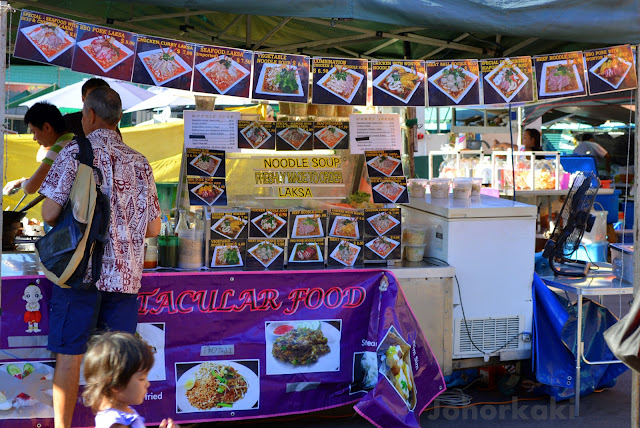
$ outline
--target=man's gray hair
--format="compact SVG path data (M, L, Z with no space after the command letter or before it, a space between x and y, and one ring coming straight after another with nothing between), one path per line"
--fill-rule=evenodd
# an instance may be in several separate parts
M122 104L119 94L113 89L106 87L99 87L90 91L85 100L84 104L86 108L93 110L96 115L110 125L117 125L121 117L122 109Z

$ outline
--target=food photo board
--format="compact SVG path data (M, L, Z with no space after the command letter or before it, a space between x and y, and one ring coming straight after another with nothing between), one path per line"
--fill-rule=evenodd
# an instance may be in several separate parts
M288 209L278 208L251 208L250 213L250 219L249 238L288 238L288 230L289 214Z
M398 106L402 107L415 106L425 106L425 65L424 61L412 60L399 60L395 61L385 60L371 60L372 68L373 103L377 106Z
M299 121L295 122L277 122L276 127L276 151L291 151L312 150L314 147L314 140L313 136L314 132L314 122L310 121Z
M13 55L15 57L37 62L71 68L77 33L77 22L75 21L28 10L22 10L20 18Z
M189 204L192 206L227 206L226 179L222 178L206 177L187 177L187 183L189 195Z
M283 238L250 238L247 242L246 270L283 270L285 259L285 248L287 244L287 240Z
M637 88L637 79L636 70L634 64L634 55L630 45L624 45L612 47L584 51L589 89L589 94L596 94L606 92L629 90Z
M204 149L186 148L187 170L187 175L191 176L212 177L225 178L226 174L225 167L225 159L226 155L224 151L219 151Z
M276 132L277 134L276 122L261 121L239 120L238 123L238 147L248 149L273 150L276 148Z
M133 73L131 82L154 86L159 86L187 91L191 89L194 55L194 44L176 40L170 40L156 37L144 36L138 36Z
M531 57L516 57L492 59L480 60L479 64L483 83L483 103L486 105L496 105L508 103L514 103L531 102L535 101L535 96L533 72Z
M440 61L427 61L426 66L428 85L427 89L428 99L428 105L432 107L443 106L451 106L476 105L480 104L479 64L477 60L444 60Z
M263 52L253 52L253 75L252 98L299 103L307 103L309 98L308 84L309 86L310 58L306 56Z
M533 57L536 76L537 90L537 96L538 100L543 100L557 98L563 98L583 96L587 94L587 86L585 80L584 55L582 51L577 51L551 55L539 55Z
M195 60L193 82L193 91L222 95L235 96L246 98L250 96L250 89L253 63L252 62L253 52L246 50L204 45L197 45L195 52Z
M313 84L312 101L315 104L346 105L358 105L362 106L366 105L367 89L367 81L368 61L363 59L346 59L334 58L314 57L312 61Z

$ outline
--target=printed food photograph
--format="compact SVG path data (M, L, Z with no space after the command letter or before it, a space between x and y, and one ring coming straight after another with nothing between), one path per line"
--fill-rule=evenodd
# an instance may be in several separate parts
M211 205L221 196L224 191L213 184L209 183L202 183L190 190L192 193L209 205Z
M528 81L528 77L514 64L507 58L500 63L495 69L485 76L485 80L499 93L506 102L511 101Z
M230 239L236 239L240 234L248 222L247 220L231 215L225 215L214 224L211 229L223 236Z
M315 321L285 321L267 322L265 326L266 348L266 371L268 375L338 371L340 367L340 354L341 324L340 320L331 320Z
M24 418L25 412L32 418L53 418L53 401L52 397L54 362L31 362L25 363L19 362L0 364L0 420L5 419Z
M438 89L456 103L459 103L469 91L478 78L478 76L470 72L466 67L459 65L451 64L429 78L429 81Z
M258 407L260 387L258 374L246 365L233 361L211 361L197 364L189 363L176 363L176 413L185 413L211 411L246 410ZM259 362L247 361L257 368Z
M319 86L347 102L350 103L357 92L364 79L364 75L343 66L335 66L318 81Z
M372 189L393 203L396 202L406 189L406 187L398 184L394 182L381 182Z
M334 126L326 126L320 130L315 133L316 138L322 142L326 146L330 149L332 149L338 145L348 133Z
M383 259L387 259L386 258L400 243L392 239L380 236L376 238L365 245L372 251Z
M401 222L384 211L374 216L368 218L368 221L379 236L382 236L392 229Z
M312 134L305 130L298 127L289 127L279 132L278 135L282 139L296 150L298 150Z
M259 148L260 146L270 138L271 134L258 122L254 122L240 131L243 136L248 143L255 149Z
M323 237L324 235L323 224L322 226L323 219L318 216L319 215L310 214L306 215L298 215L295 220L292 231L291 237L294 238L317 237Z
M165 337L164 324L160 323L138 323L136 329L135 335L151 347L154 357L154 364L149 372L147 377L149 381L157 381L166 380L165 363L165 358L164 354L165 348Z
M331 253L330 256L332 258L345 266L349 267L354 265L361 248L358 246L345 240L342 240Z
M98 65L103 72L108 72L133 54L131 50L111 36L103 35L76 43L87 55L90 59Z
M379 371L394 388L410 410L414 409L417 401L414 376L411 364L410 346L400 335L392 325L377 350Z
M631 69L632 64L617 56L608 55L603 58L592 67L591 67L590 72L616 89L618 88Z
M319 262L323 262L324 258L321 250L317 243L296 243L290 251L289 262L292 263L300 263Z
M262 264L267 269L271 264L279 255L283 253L284 249L273 243L267 241L263 241L249 249L248 253Z
M75 40L68 35L65 31L55 24L45 23L47 24L38 24L26 27L20 30L39 52L44 56L46 60L50 62L75 45Z
M260 74L255 92L261 94L266 94L288 96L302 96L304 93L297 67L288 65L270 64L264 64Z
M188 73L192 70L191 66L178 54L170 48L166 48L162 48L139 53L138 55L147 71L156 85L160 86L181 76Z
M224 246L215 246L214 251L211 267L236 267L243 266L243 261L238 246L234 245L226 245Z
M214 176L221 162L221 159L215 156L203 153L194 158L191 162L191 165L200 170L204 172L210 176Z
M542 67L542 71L540 89L540 95L544 96L570 94L582 92L584 88L577 66L572 60L561 60L559 61L545 62Z
M367 164L382 174L388 177L392 176L394 172L401 163L399 159L387 156L377 156L369 161Z
M329 236L344 238L358 239L359 235L358 220L353 217L340 216L336 216L334 220L333 224L330 230Z
M277 215L267 210L266 212L257 217L252 220L252 222L265 236L270 238L276 234L286 223L286 221Z
M421 73L417 73L410 68L398 64L394 64L374 80L373 85L381 90L405 103L408 102L423 80L425 76Z
M195 65L198 70L216 89L221 95L225 94L251 73L244 67L228 56L222 55Z
M352 382L350 386L350 393L352 394L357 392L373 390L378 381L378 362L376 352L364 351L366 352L355 352L353 360L353 369Z

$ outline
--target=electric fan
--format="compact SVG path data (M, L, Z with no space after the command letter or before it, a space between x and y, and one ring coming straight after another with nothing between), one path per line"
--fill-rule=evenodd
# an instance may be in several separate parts
M575 177L557 220L550 238L545 245L543 252L543 257L548 258L550 266L555 275L582 277L586 276L590 266L587 262L569 259L578 249L585 230L590 232L596 217L590 214L600 183L598 178L591 172L587 174L579 171Z

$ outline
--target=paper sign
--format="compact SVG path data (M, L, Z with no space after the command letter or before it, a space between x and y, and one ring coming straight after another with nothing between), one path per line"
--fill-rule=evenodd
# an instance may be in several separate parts
M573 97L586 95L587 91L584 75L584 61L582 51L548 55L542 55L533 57L537 79L538 100L548 99Z
M349 116L349 126L350 150L352 154L363 154L367 151L380 150L401 150L402 144L401 136L400 119L399 115L395 114L353 114Z
M372 60L373 95L373 104L376 106L425 106L425 61L409 60L400 61L378 60Z
M226 152L239 152L237 137L238 120L241 114L237 112L211 111L197 111L189 110L184 112L185 148L193 148L215 150L222 150Z
M480 69L483 80L483 98L486 105L534 101L535 97L533 73L531 57L512 57L508 58L489 59L480 61Z

